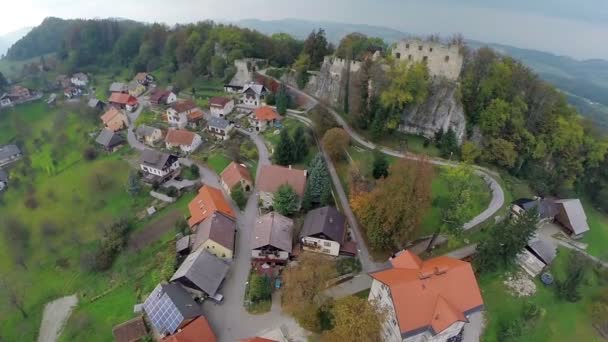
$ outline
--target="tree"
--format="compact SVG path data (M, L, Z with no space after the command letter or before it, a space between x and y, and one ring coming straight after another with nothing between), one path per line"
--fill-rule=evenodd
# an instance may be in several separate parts
M350 33L342 38L335 52L335 55L340 58L352 60L363 60L365 56L375 53L377 51L384 51L386 48L386 43L380 38L372 38L360 33Z
M480 156L481 152L473 142L467 141L462 144L461 149L461 157L464 162L470 164L474 164Z
M294 132L292 142L293 140L293 162L295 163L299 162L305 158L308 153L308 142L307 144L304 128L303 126L298 126Z
M286 86L282 83L281 82L278 92L276 96L276 106L277 112L281 115L285 115L286 112L288 107L289 101L289 96L287 92Z
M440 155L444 158L452 157L453 153L458 153L459 149L457 140L456 135L451 126L447 131L441 134L441 138L439 142Z
M386 309L381 308L376 302L355 296L347 296L336 301L330 311L333 317L333 328L322 335L321 341L328 342L356 341L377 342L383 341L382 334L382 329L387 313Z
M322 144L324 149L328 154L332 160L336 161L341 160L345 157L346 153L346 149L350 143L350 138L348 134L344 129L340 128L332 128L325 133L322 139Z
M23 289L19 287L5 275L0 276L0 292L10 305L19 311L24 319L28 319L28 314L25 307Z
M248 294L251 301L256 302L267 300L270 300L272 291L270 280L267 276L261 275L256 274L258 273L253 273L250 279Z
M581 296L579 291L581 286L584 281L588 267L588 263L584 255L576 251L571 251L568 258L567 271L565 274L565 279L556 279L556 290L558 298L566 300L570 302L576 302L580 300Z
M297 265L289 265L283 272L282 276L284 283L281 302L284 310L295 317L305 328L310 327L318 327L318 303L314 300L325 288L328 281L336 276L336 270L334 261L321 254L309 252L304 252L299 256Z
M222 57L218 56L213 56L211 59L211 72L213 76L214 77L220 79L224 76L224 71L226 67L226 65L225 61Z
M322 154L318 153L311 162L309 166L309 174L307 179L305 195L303 202L304 209L310 209L313 204L328 205L328 196L331 200L331 180Z
M523 250L536 230L536 225L538 222L538 215L536 210L529 210L520 215L496 224L491 227L485 239L480 242L477 247L477 253L473 261L478 272L491 272L510 265L518 254Z
M194 163L189 166L189 170L194 179L198 179L200 176L200 172L199 168L197 164Z
M311 67L311 63L310 56L307 54L302 53L298 57L294 63L293 68L295 71L296 82L299 88L302 89L307 85L309 77L308 71Z
M340 127L332 114L328 112L326 108L322 106L315 106L311 113L311 119L313 123L314 130L317 135L321 137L329 130L333 128Z
M294 145L287 128L283 128L280 133L279 141L276 147L274 155L275 162L280 165L286 166L291 165L294 161Z
M303 53L310 56L311 66L314 69L318 69L323 61L325 56L330 55L332 48L326 38L325 32L322 28L311 32L307 38L304 43Z
M31 242L31 234L24 224L15 218L11 217L7 217L2 219L0 223L5 240L11 242L6 245L6 247L15 264L20 266L27 271L27 263L28 250Z
M241 210L246 206L247 202L247 197L246 197L242 187L239 183L232 188L230 195L231 193L231 198L234 200L237 205Z
M388 161L385 155L379 151L374 150L374 157L373 161L372 174L375 179L386 178L388 175L388 170L389 166Z
M139 194L141 190L141 186L137 172L131 171L128 178L127 185L127 191L130 195L134 197L138 195Z
M517 152L514 144L506 140L499 138L494 139L490 139L488 142L483 154L483 158L488 161L494 162L500 166L508 168L514 168L517 157Z
M403 248L415 235L420 226L422 220L430 208L431 204L431 183L434 176L434 167L425 160L418 161L400 160L389 168L389 176L378 181L372 191L366 191L364 187L354 185L351 194L350 202L352 209L363 226L373 248L381 250L388 250Z
M1 71L0 74L0 91L4 91L7 87L8 86L8 82L5 77L2 73Z
M299 204L299 199L293 188L289 184L285 184L280 186L276 193L274 194L273 203L273 208L282 215L289 216L297 212Z

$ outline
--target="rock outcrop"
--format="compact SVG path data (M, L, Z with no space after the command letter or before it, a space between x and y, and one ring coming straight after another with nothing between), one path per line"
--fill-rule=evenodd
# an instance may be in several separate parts
M358 110L354 104L355 97L362 96L358 93L362 88L362 79L367 79L369 83L368 91L378 95L380 89L389 82L385 71L389 68L379 60L372 62L370 66L366 66L364 62L352 61L331 57L326 57L319 72L311 72L309 81L304 90L325 103L339 110L344 110L346 100L349 102L349 112ZM455 132L460 143L464 137L466 130L466 122L462 104L457 95L458 84L443 78L436 78L431 87L427 100L421 105L410 107L405 110L399 127L401 131L432 138L439 129L446 131L450 128ZM294 77L283 77L289 84L295 85ZM367 78L361 74L368 72Z

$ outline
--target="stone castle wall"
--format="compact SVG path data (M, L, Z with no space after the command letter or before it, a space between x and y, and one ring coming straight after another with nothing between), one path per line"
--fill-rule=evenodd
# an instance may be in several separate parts
M426 62L429 72L431 76L442 76L453 81L457 80L461 71L463 63L463 57L460 51L460 46L456 45L447 45L437 42L424 41L417 39L410 39L398 42L392 52L392 56L397 60L404 61L418 62L422 61Z

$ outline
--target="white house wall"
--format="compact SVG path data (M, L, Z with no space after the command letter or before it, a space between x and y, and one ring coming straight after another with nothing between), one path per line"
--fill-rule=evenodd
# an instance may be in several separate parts
M340 244L334 241L321 239L313 237L303 237L303 243L302 248L305 250L320 253L326 254L334 256L338 256L340 249ZM307 242L309 244L316 244L320 248L311 248L306 246Z

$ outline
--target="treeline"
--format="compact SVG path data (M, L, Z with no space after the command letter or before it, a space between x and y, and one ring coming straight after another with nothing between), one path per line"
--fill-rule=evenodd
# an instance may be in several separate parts
M608 210L608 179L606 155L608 142L589 126L567 102L565 96L548 84L542 81L528 68L511 58L500 55L488 48L481 48L468 57L463 72L461 90L463 103L468 120L467 124L469 137L475 136L477 127L483 138L476 148L473 143L465 143L463 147L463 158L470 161L480 160L502 166L514 175L528 180L535 190L544 195L552 194L567 195L576 190L586 189L599 204Z

